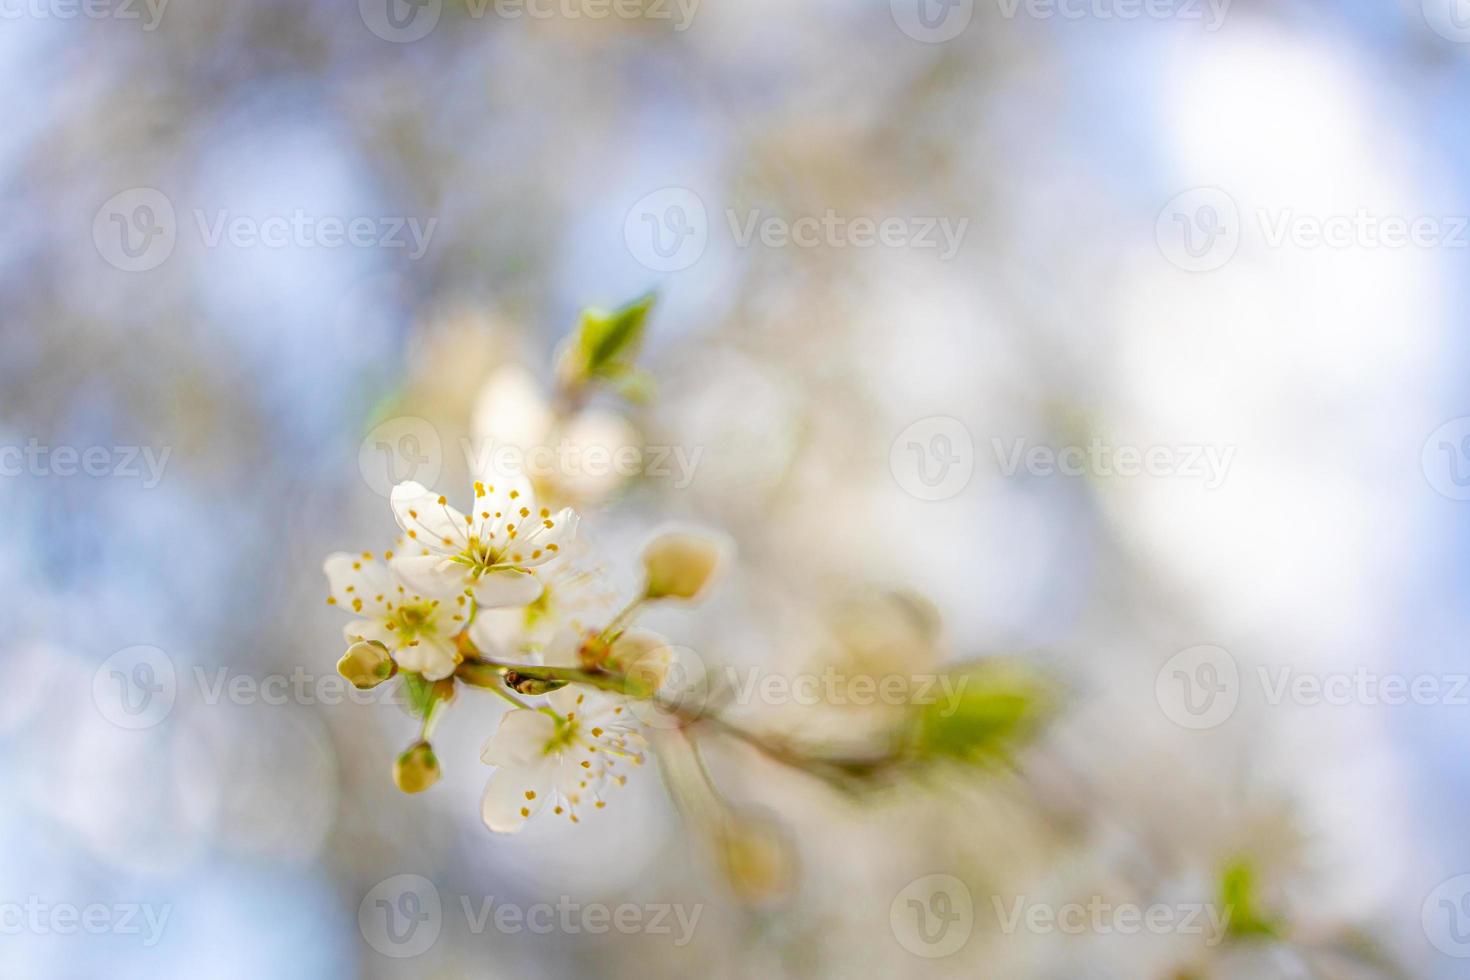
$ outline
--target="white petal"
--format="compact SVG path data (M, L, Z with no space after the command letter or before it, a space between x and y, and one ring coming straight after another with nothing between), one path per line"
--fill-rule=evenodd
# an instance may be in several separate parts
M549 641L543 653L544 662L548 666L580 668L581 664L579 652L583 636L582 632L572 627L562 627Z
M411 542L440 554L455 554L467 548L469 525L465 516L449 505L443 496L431 491L414 481L408 481L394 486L389 500L396 520Z
M468 595L462 591L452 597L440 597L433 606L430 617L433 632L446 637L452 637L466 627L470 608Z
M472 533L499 549L506 548L512 540L507 530L512 527L518 529L525 519L520 512L525 509L531 516L537 513L534 493L529 479L518 470L504 472L488 471L480 474L473 487Z
M579 746L563 755L555 779L556 788L575 805L581 803L583 796L599 789L604 777L604 771L598 764L595 753L588 751L586 747ZM587 766L581 765L585 761Z
M359 619L348 623L343 630L344 639L349 645L360 640L376 641L382 643L391 650L396 646L397 639L393 631L387 629L383 621L377 620Z
M526 611L522 608L479 609L469 628L469 637L477 649L496 660L531 665L542 663L540 656L524 648L523 640L526 632Z
M673 649L666 638L652 630L635 626L622 633L612 647L611 658L622 673L632 676L656 691L663 685L673 661Z
M502 766L525 766L546 755L546 748L555 734L556 726L554 719L544 712L526 709L512 709L502 715L499 726L482 748L481 760L487 764Z
M579 721L602 717L610 712L614 706L613 700L607 695L584 684L572 683L548 695L548 702L553 709L563 715L575 714Z
M450 676L456 667L456 649L453 641L441 637L418 637L408 645L399 648L393 657L404 669L421 673L427 680L437 680Z
M385 597L391 602L394 583L388 568L375 558L361 554L337 552L328 556L322 568L328 579L329 593L335 603L351 611L372 614L385 611Z
M410 590L423 597L446 599L463 593L468 585L467 567L441 555L398 555L391 560L392 570Z
M475 599L481 608L496 608L527 605L539 597L543 589L543 584L536 576L528 572L511 569L494 569L482 575L471 587Z
M529 766L499 768L489 779L482 799L481 818L490 830L499 833L513 833L520 830L528 819L543 807L549 795L555 772L555 757L546 757Z
M534 566L542 564L553 559L574 540L579 523L579 515L570 508L565 508L553 514L540 517L538 512L525 520L529 528L521 527L506 557L517 565Z

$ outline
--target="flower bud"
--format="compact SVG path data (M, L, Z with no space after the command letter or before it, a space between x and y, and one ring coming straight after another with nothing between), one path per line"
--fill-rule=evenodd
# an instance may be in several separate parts
M650 630L635 627L619 635L612 645L607 658L607 664L635 685L638 693L653 695L663 684L672 660L672 650L664 637Z
M418 742L401 754L395 762L393 775L395 783L402 792L411 794L424 791L436 783L441 775L437 758L428 742Z
M657 535L645 548L642 556L647 578L645 594L648 599L675 598L689 600L695 599L706 589L721 562L725 548L719 539L703 533L683 531L670 531Z
M377 641L359 641L351 645L338 662L337 671L357 688L363 690L371 689L396 674L397 668L385 645Z
M504 681L508 687L520 694L536 696L547 694L566 686L567 681L544 679L527 676L514 670L507 670L504 675Z
M717 834L717 860L733 890L742 900L758 904L778 900L790 893L796 879L796 856L794 847L780 824L762 814L744 812L733 815Z
M456 688L454 678L451 676L432 682L431 689L435 702L452 703L456 696Z

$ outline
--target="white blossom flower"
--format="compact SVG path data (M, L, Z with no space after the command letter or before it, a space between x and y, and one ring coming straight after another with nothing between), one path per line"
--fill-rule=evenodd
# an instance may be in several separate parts
M558 501L592 503L608 497L631 474L627 457L631 454L638 465L642 462L642 444L637 431L621 414L594 407L584 407L567 417L558 417L536 378L521 365L511 364L500 367L486 380L478 396L473 417L474 434L482 452L511 449L521 457L541 496Z
M487 740L481 754L482 761L498 767L489 780L482 800L481 817L490 830L501 833L519 832L527 820L551 803L554 814L566 814L573 823L580 820L578 809L590 799L596 809L605 806L601 791L610 783L623 785L627 775L616 770L623 764L642 765L646 743L621 699L573 683L548 695L549 710L513 709L505 713L496 732Z
M328 603L342 606L361 616L344 627L344 639L350 644L365 640L382 642L402 669L418 672L431 681L451 675L460 659L454 639L467 620L467 601L464 595L443 598L424 595L396 576L389 566L369 552L354 554L340 552L329 555L323 566L329 585ZM383 558L393 561L393 552L386 552Z
M474 483L472 509L467 515L449 505L446 498L412 481L397 484L389 498L396 520L409 539L409 550L417 546L419 554L405 554L393 559L393 570L412 587L429 596L451 598L468 592L481 609L525 605L538 599L544 585L529 569L552 561L575 535L578 517L569 507L554 514L547 508L538 508L528 480L520 474L499 474Z
M478 610L469 628L469 637L477 649L496 660L534 665L543 664L542 653L558 634L569 627L577 633L584 632L611 615L617 596L608 571L581 536L567 545L559 561L531 569L543 585L543 590L537 599L524 607Z

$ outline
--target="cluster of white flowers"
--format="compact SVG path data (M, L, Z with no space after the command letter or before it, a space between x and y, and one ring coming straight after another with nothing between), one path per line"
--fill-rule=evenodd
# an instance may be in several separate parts
M625 769L642 764L647 744L637 725L633 699L652 696L663 682L670 654L664 637L626 623L643 602L695 598L707 590L725 549L719 539L698 532L672 531L657 535L643 551L644 587L621 612L611 616L611 589L580 552L577 512L568 507L555 510L537 503L537 488L523 472L482 467L473 481L469 507L460 511L443 495L410 480L393 487L389 504L402 535L394 549L381 554L335 552L324 561L330 603L349 609L356 617L343 628L348 649L338 665L343 676L365 689L399 675L422 694L414 704L425 720L421 738L398 758L394 779L407 793L428 789L440 776L429 740L439 709L454 697L456 684L491 689L513 703L483 747L482 760L495 768L483 796L482 819L493 832L514 832L544 809L577 822L584 807L603 808L605 788L626 783Z
M575 535L578 521L575 511L538 508L528 480L513 474L474 481L472 510L463 514L448 503L447 498L411 481L394 486L391 497L392 510L404 536L397 551L385 552L381 561L372 552L331 554L324 565L330 588L329 603L344 605L361 616L343 628L347 642L372 641L382 644L399 667L436 681L450 676L463 658L455 639L468 623L474 611L523 606L538 600L546 586L534 570L555 560Z
M512 709L503 716L496 733L487 740L481 754L482 762L499 767L488 782L482 805L482 818L491 831L514 832L552 800L554 814L566 814L573 823L579 820L578 807L590 799L599 810L605 805L600 792L609 784L623 785L628 776L614 770L621 765L642 765L646 743L624 698L572 683L547 695L547 709ZM547 666L577 668L582 664L581 647L597 642L596 634L582 635L570 628L559 632L543 656Z

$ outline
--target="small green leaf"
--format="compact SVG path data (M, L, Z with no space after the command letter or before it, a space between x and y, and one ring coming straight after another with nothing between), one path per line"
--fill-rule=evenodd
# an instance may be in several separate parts
M1226 928L1227 935L1236 938L1255 938L1278 939L1282 933L1282 924L1278 917L1260 908L1254 867L1247 861L1239 858L1228 865L1222 875L1220 890L1220 904L1229 915Z
M654 294L649 293L630 303L610 311L592 308L583 310L571 344L567 351L566 372L578 382L597 379L613 382L615 386L628 384L626 378L635 371L633 362L642 346L647 318L655 299Z
M922 760L950 760L971 763L996 762L1008 759L1019 746L1032 737L1050 711L1052 700L1050 687L1037 673L1018 663L996 660L980 662L942 675L927 703L919 705L911 750Z
M645 404L653 400L656 384L653 375L649 372L633 366L613 365L602 374L614 391L629 402Z
M642 342L647 318L654 301L654 295L650 293L613 311L586 310L582 315L581 331L583 345L588 354L588 364L594 373L600 369L618 362L625 363L637 355Z
M436 699L433 683L428 681L417 672L400 672L403 678L405 699L411 713L418 718L425 717Z

